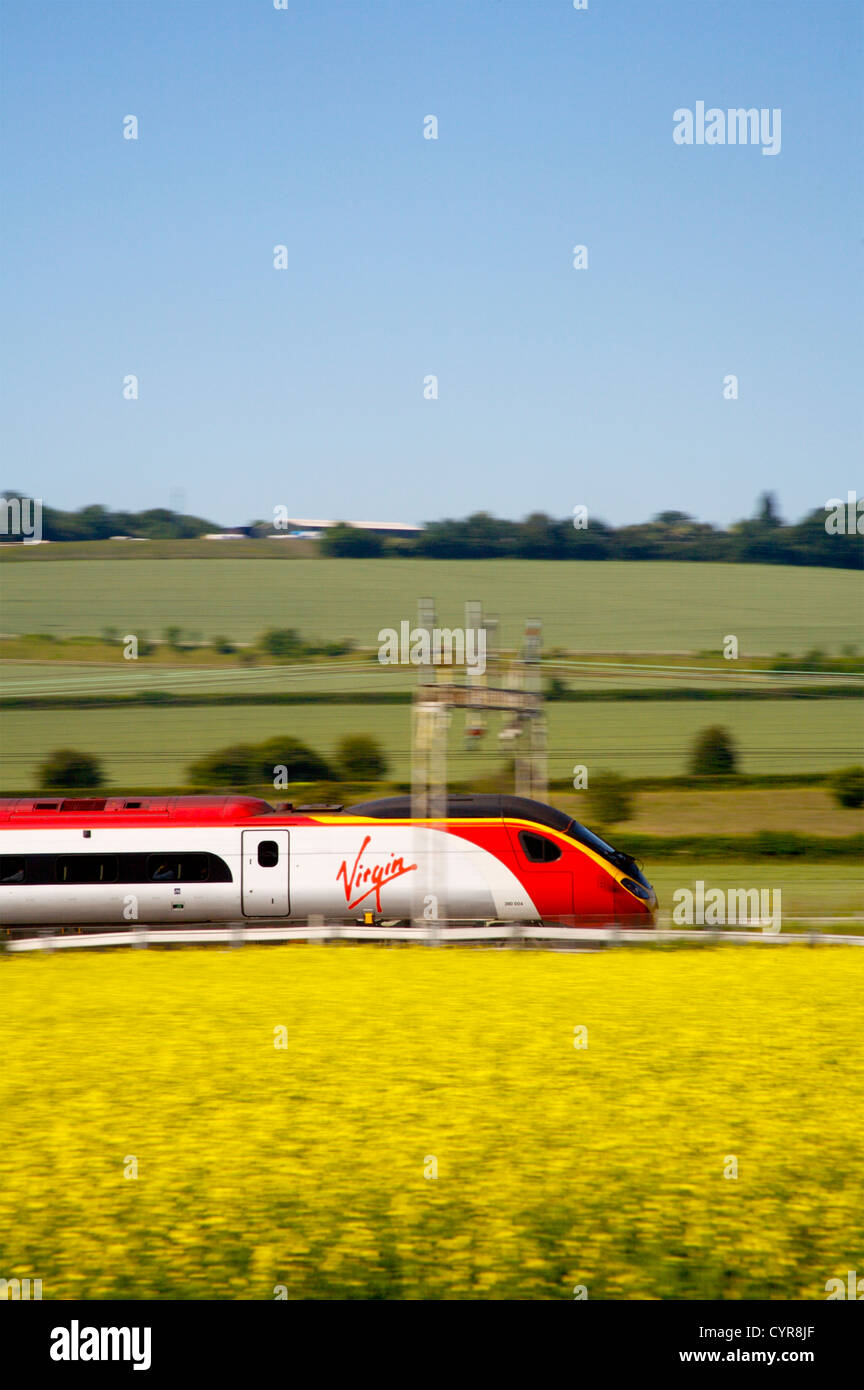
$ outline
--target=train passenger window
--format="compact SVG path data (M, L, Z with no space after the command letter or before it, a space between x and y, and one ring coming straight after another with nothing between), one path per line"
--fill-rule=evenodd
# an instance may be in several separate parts
M147 878L153 881L170 881L178 879L178 863L176 859L152 855L148 857L147 870Z
M147 862L147 879L158 882L174 881L195 882L207 881L210 876L210 856L206 853L188 853L190 854L149 855Z
M546 863L553 862L561 858L562 851L558 845L543 835L522 831L519 835L519 841L527 857L531 862L540 863Z
M57 882L65 884L167 882L233 882L233 876L227 863L217 855L204 852L178 854L170 852L166 854L77 855L57 856L45 854L24 856L0 855L0 885L22 883L41 885Z
M206 853L193 853L180 856L178 878L186 882L196 882L207 881L210 876L210 856Z
M1 856L0 861L0 884L24 883L24 858L19 856Z
M25 881L29 884L41 885L52 884L56 881L56 856L45 854L40 855L27 855L25 861Z
M81 884L105 882L116 882L118 877L118 868L116 856L87 855L58 856L56 868L57 882Z
M260 867L274 867L278 864L279 856L279 848L277 842L270 840L259 841L257 856L257 860Z

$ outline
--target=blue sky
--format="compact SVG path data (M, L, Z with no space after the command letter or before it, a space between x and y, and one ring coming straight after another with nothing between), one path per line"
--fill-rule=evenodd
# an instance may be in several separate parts
M24 488L54 505L166 506L181 488L187 510L227 524L268 516L282 503L292 515L417 521L483 509L508 517L539 510L565 517L577 503L617 524L676 506L721 523L749 513L760 490L775 489L789 518L860 485L860 228L861 12L855 0L590 0L587 12L564 0L290 0L285 12L268 0L49 0L39 3L4 4L5 461L0 486ZM676 146L672 112L702 100L709 106L782 109L782 150L773 158L756 146ZM572 269L573 245L588 246L588 270ZM138 375L139 400L123 400L123 378ZM122 139L124 115L139 119L139 140ZM739 399L723 400L723 378L738 375ZM439 399L423 399L426 375L438 375ZM427 114L439 119L438 141L422 138ZM275 245L288 247L288 269L273 269Z

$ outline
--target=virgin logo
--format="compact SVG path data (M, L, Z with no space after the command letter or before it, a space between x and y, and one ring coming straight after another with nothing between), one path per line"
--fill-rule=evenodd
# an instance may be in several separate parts
M374 893L377 911L382 911L381 900L381 890L384 886L405 874L417 869L417 864L405 866L402 857L391 857L387 863L368 866L362 862L363 855L371 840L371 836L367 835L364 839L349 876L347 861L343 860L337 873L337 879L342 879L348 908L352 909Z

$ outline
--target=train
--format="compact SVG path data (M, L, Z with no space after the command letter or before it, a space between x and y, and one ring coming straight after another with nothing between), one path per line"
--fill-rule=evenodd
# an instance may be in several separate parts
M653 927L658 898L635 859L553 806L515 795L449 794L441 816L414 817L410 796L394 796L345 807L277 805L250 795L229 794L167 797L38 797L0 800L0 923L4 927L200 924L242 919L287 923L318 916L327 921L357 921L371 924L421 921L493 923L510 922Z

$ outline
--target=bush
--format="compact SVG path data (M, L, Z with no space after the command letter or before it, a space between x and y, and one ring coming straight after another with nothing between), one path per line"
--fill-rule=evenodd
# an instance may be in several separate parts
M287 782L306 782L331 779L333 775L331 768L321 756L298 740L288 735L271 739L256 745L236 745L217 750L189 765L186 778L193 784L232 786L256 785L262 782L274 784L275 768L285 767Z
M595 822L602 826L611 826L632 818L634 798L626 779L615 772L602 772L589 776L586 795L590 813Z
M317 638L310 641L304 642L305 653L310 656L319 655L329 657L339 657L347 654L354 650L355 644L353 640L344 638L333 641L327 641Z
M732 737L726 729L718 726L712 726L702 731L695 741L691 754L689 768L691 774L701 776L720 776L732 774L737 771L737 753Z
M546 701L556 701L566 697L569 692L569 688L564 680L556 676L552 676L546 681L545 694Z
M282 659L289 659L303 656L305 649L305 645L301 637L295 629L270 629L263 633L259 640L259 644L263 651L272 657Z
M340 772L346 779L363 781L380 779L386 775L388 768L387 759L378 741L369 735L350 735L340 740L336 752L336 760Z
M276 768L285 767L288 782L328 781L332 778L332 771L326 760L309 747L293 737L286 736L269 739L255 748L258 779L273 783Z
M194 784L239 785L258 782L260 760L257 749L251 745L237 745L218 750L191 764L188 769L188 780Z
M214 636L211 640L211 646L214 651L220 654L232 654L236 652L236 647L228 637L222 636Z
M343 522L325 531L319 543L320 552L325 555L336 557L350 556L355 557L378 557L384 553L384 542L378 534L352 527Z
M41 766L39 772L40 786L44 788L60 787L65 788L99 788L104 780L100 764L97 758L87 753L70 749L63 749L52 752Z
M864 766L853 766L839 771L832 776L829 783L834 798L840 806L848 808L858 808L864 805Z

